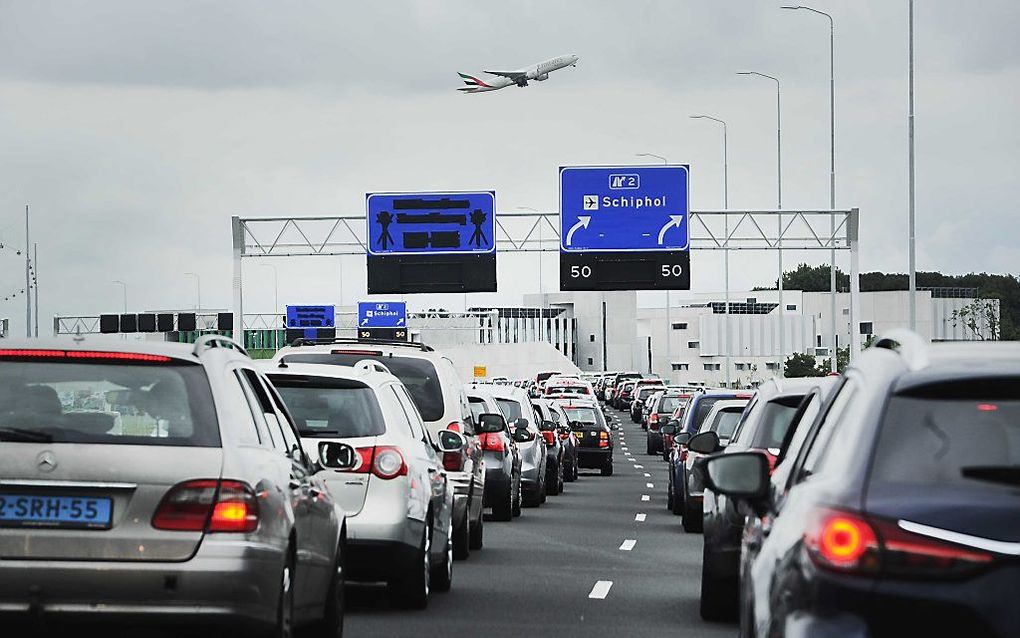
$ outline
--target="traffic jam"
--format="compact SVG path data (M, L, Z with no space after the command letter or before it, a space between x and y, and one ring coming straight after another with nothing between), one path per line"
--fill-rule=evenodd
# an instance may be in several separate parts
M403 341L299 340L259 362L228 337L207 334L193 344L80 338L44 346L38 341L5 343L0 355L3 412L0 437L0 610L26 636L87 621L168 628L172 636L187 626L253 635L341 636L344 630L345 590L363 583L395 609L420 610L452 587L455 564L484 549L486 525L510 523L565 491L587 470L610 477L614 467L612 430L591 384L576 375L545 372L523 382L463 383L449 359L425 344Z

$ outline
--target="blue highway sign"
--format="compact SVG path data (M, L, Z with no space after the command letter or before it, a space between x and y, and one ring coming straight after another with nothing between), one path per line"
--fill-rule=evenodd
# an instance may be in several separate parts
M406 302L359 302L358 323L358 328L406 328Z
M689 247L689 167L684 165L640 166L607 167L560 167L560 202L561 252L576 253L603 252L686 251Z
M420 254L486 254L495 252L495 192L456 193L367 193L368 252L374 256Z
M305 328L311 329L318 328L335 328L335 306L331 305L301 306L287 305L286 327L294 329Z

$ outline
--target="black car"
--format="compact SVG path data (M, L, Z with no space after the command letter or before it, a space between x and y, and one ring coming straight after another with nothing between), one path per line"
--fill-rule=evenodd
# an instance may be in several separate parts
M738 499L751 512L744 533L740 574L741 636L1020 636L1020 453L1020 343L927 344L914 334L899 330L859 355L813 422L800 424L781 454L770 482L768 457L757 451L711 456L700 468L713 491Z
M603 476L611 476L613 472L613 444L610 427L605 420L600 409L593 402L571 402L561 401L560 405L578 441L577 462L579 468L600 469Z
M630 414L631 420L635 423L641 423L641 420L647 400L656 393L665 391L665 387L660 385L642 385L636 387L633 400L630 405Z
M788 432L804 419L812 419L836 381L833 377L786 379L776 377L763 382L743 413L743 417L729 443L721 453L755 450L766 454L773 466ZM700 607L701 617L707 620L722 620L736 616L738 608L738 577L744 517L733 500L723 495L715 495L709 488L704 493L703 531L704 535ZM718 445L719 439L706 433L698 435L688 443L695 449L705 440ZM712 454L712 444L703 449Z

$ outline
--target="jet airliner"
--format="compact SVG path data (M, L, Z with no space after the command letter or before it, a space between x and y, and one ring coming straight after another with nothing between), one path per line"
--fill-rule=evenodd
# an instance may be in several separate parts
M458 73L467 86L457 89L465 93L473 93L493 91L513 85L524 87L528 85L529 80L542 81L546 80L551 72L570 66L576 66L579 59L578 55L565 55L540 62L534 65L513 71L484 71L484 73L497 77L482 79L463 73Z

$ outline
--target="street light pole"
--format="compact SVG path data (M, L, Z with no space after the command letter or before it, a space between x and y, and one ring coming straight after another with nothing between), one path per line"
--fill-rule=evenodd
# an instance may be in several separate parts
M729 341L730 325L729 251L729 222L728 215L724 215L725 240L724 247L725 310L724 323L724 341L725 379L726 387L730 386L730 345ZM727 125L724 120L706 115L692 115L690 119L704 119L713 121L721 124L723 129L723 151L724 210L728 210L728 142Z
M29 249L31 245L30 240L29 215L29 205L25 205L25 272L26 284L25 288L26 306L26 337L32 337L32 299L31 290L30 267L31 262Z
M783 228L782 213L778 214L778 228L779 232L777 241L778 255L778 289L780 325L779 330L779 378L785 377L785 315L782 242ZM781 114L781 87L779 79L770 75L754 71L742 71L736 73L740 75L757 76L774 81L776 85L777 113L777 208L780 212L782 208Z
M806 10L823 16L828 19L830 28L830 126L830 209L835 211L835 163L834 140L834 20L830 14L807 6L799 5L795 6L784 6L780 8L794 10ZM830 235L829 239L831 243L830 258L830 283L831 297L830 302L832 345L832 349L830 353L831 371L837 372L837 352L838 346L836 328L836 255L834 239L835 231L835 216L830 216Z
M915 221L915 164L914 141L914 1L909 0L908 55L909 59L908 74L908 161L909 167L908 190L908 249L909 273L908 277L909 317L909 326L912 331L917 329L916 289Z
M191 276L195 277L196 281L197 291L197 300L196 311L201 311L201 294L200 277L197 273L191 272L186 272L184 276Z
M672 371L671 350L671 342L672 326L671 317L670 290L666 289L666 330L665 334L666 364L666 378L668 383L670 379ZM664 165L669 163L666 157L651 153L637 153L636 157L649 157L661 160Z

